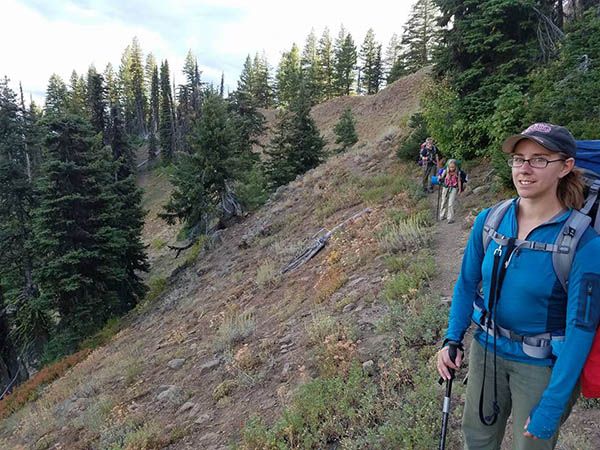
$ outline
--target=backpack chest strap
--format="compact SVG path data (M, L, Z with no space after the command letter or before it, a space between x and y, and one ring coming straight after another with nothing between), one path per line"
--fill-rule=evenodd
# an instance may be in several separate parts
M570 245L559 245L535 241L515 239L515 249L524 248L537 251L542 251L560 253L569 253ZM490 226L485 224L484 228L484 232L488 234L491 239L495 241L499 245L504 247L508 244L509 238L499 233Z

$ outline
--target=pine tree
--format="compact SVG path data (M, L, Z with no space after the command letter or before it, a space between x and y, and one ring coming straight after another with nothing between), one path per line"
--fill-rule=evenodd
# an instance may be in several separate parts
M385 55L382 61L382 67L383 75L388 85L400 77L395 78L391 76L393 68L401 53L401 43L398 36L395 32L391 37L386 50Z
M321 101L335 97L335 86L334 88L335 72L333 46L330 34L329 29L326 27L318 44L318 53L321 64L320 84L322 91L323 97L319 99Z
M103 77L105 81L106 91L107 98L109 106L110 106L120 100L120 89L118 83L118 81L116 77L111 63L108 63L106 67L104 72Z
M444 46L439 50L436 65L436 72L447 74L451 89L456 92L459 99L452 134L461 138L449 144L458 151L463 151L466 156L473 155L474 149L484 149L489 145L488 122L494 111L494 104L501 89L510 84L517 88L526 87L528 83L526 76L539 54L537 35L537 25L540 19L530 2L523 2L487 0L478 3L476 7L465 8L462 2L455 0L434 0L441 12L440 26L446 27L443 33Z
M192 140L192 154L183 154L176 165L172 181L175 188L168 203L164 207L165 213L160 216L169 223L173 223L177 220L184 221L190 235L206 234L213 225L215 220L221 216L223 199L229 193L228 186L235 177L235 165L232 160L234 147L234 132L225 101L214 91L209 90L206 94L200 117L196 124Z
M418 0L411 9L411 12L404 28L404 32L402 38L402 42L404 49L403 58L408 71L412 73L432 63L434 53L440 44L441 36L441 29L438 23L440 16L440 12L433 0Z
M159 84L158 69L155 65L152 72L150 95L150 109L149 146L148 159L153 160L158 156L158 143L156 135L158 131L159 127L160 96L159 91L160 87Z
M47 313L39 301L39 291L34 279L36 260L32 242L32 210L36 204L31 174L38 171L27 166L29 146L25 134L28 127L22 116L23 111L18 107L15 94L8 86L8 79L4 78L0 83L0 159L0 234L0 282L3 286L4 298L13 305L15 312L11 322L18 341L22 345L31 341L38 350L43 344L47 335Z
M282 56L277 74L277 92L278 100L281 105L288 106L296 100L299 94L300 86L302 83L302 72L298 47L294 43L290 52L284 52Z
M121 65L119 71L119 77L123 90L122 94L124 103L126 125L129 132L139 135L146 133L146 118L147 100L145 86L144 77L143 54L138 39L134 37L131 44L126 48L121 59Z
M161 102L160 111L159 140L161 148L161 153L163 161L170 163L173 158L175 150L175 128L172 97L170 81L168 61L166 60L161 64L160 75L160 84Z
M374 31L372 28L368 30L360 51L360 58L362 62L362 82L366 89L366 94L371 95L378 92L381 79L381 53L380 46L376 41Z
M87 117L89 111L87 107L87 86L82 76L79 76L75 70L73 70L70 78L69 101L69 111L73 114L80 115L83 117Z
M358 141L358 135L356 134L355 125L356 121L352 112L348 106L342 114L338 122L333 129L337 136L335 143L343 145L336 151L340 152L344 152Z
M311 29L302 52L301 62L302 74L302 78L305 86L305 90L310 99L311 105L317 104L323 96L320 79L321 79L322 68L317 49L317 39L313 29Z
M135 158L134 151L130 143L125 127L124 114L119 102L112 105L110 112L110 127L107 141L112 151L113 160L117 163L116 168L117 172L115 178L118 180L123 180L135 172Z
M310 103L308 98L305 94L302 86L295 102L290 105L290 111L283 114L275 130L275 135L265 150L269 158L266 163L265 170L268 176L270 185L273 188L291 181L297 176L317 166L323 160L325 142L310 114Z
M265 54L264 53L260 56L256 53L252 66L252 96L257 107L268 108L272 107L274 104L274 95L271 77L271 71Z
M54 73L50 78L46 94L45 111L49 113L57 113L66 111L68 104L68 94L66 85L62 79Z
M342 26L337 39L336 39L334 52L335 58L335 81L334 83L337 95L350 95L356 76L356 70L357 54L356 47L350 33L347 33L343 26Z
M45 142L46 156L38 189L40 202L34 213L35 246L40 258L37 277L42 299L48 309L57 313L59 321L49 348L49 357L53 357L76 348L78 340L96 330L111 316L122 312L124 299L119 296L119 288L127 279L123 259L124 249L128 248L128 233L117 225L120 219L118 204L122 199L118 198L114 186L115 167L110 154L95 147L92 130L88 123L76 115L58 114L49 117L46 121L48 132Z
M106 94L102 75L96 72L95 68L91 66L88 72L88 84L87 93L88 97L87 102L90 110L92 127L96 133L102 133L104 143L105 141L106 113Z

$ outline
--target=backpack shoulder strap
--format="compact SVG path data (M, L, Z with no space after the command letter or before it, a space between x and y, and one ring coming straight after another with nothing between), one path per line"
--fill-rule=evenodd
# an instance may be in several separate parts
M489 244L497 230L504 216L508 210L513 200L511 199L507 199L493 206L488 213L484 225L482 235L484 254Z
M578 210L573 210L571 214L563 225L555 242L560 251L552 253L553 268L565 292L568 292L568 280L575 251L580 239L591 222L591 217Z

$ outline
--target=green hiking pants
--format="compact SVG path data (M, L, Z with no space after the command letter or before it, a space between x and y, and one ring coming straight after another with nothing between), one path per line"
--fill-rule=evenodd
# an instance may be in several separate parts
M469 359L467 394L463 417L464 450L500 450L508 417L512 411L513 429L513 449L518 450L549 450L555 447L558 437L558 429L549 440L536 440L523 436L523 427L532 410L538 403L550 379L552 368L521 363L497 357L497 399L501 411L495 425L487 426L481 423L479 415L479 402L483 377L484 348L473 338ZM488 351L483 411L486 416L491 415L494 393L493 351ZM579 394L580 386L579 381L561 418L560 425L566 420Z

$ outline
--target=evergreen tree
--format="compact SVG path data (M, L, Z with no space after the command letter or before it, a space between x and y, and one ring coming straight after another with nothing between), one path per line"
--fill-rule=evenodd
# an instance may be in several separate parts
M45 140L46 156L39 185L39 204L34 213L35 248L40 256L40 261L37 278L41 294L41 301L47 306L46 310L57 313L58 322L48 351L51 358L75 349L78 340L97 330L111 316L122 312L132 303L127 303L133 292L126 299L121 296L122 284L128 282L123 254L128 247L131 236L118 224L124 218L119 206L123 199L118 197L114 184L115 167L110 154L95 147L91 126L76 115L58 114L49 117L46 122L48 133Z
M78 76L75 70L73 70L70 79L69 102L69 111L73 114L81 115L83 117L88 117L87 98L87 87L83 77Z
M14 326L17 339L20 344L33 343L35 348L39 349L47 336L47 313L39 301L39 291L34 279L34 272L36 263L32 243L32 210L36 204L31 175L35 171L28 168L28 148L25 134L27 127L16 101L16 95L8 86L8 79L4 78L0 83L0 150L0 283L3 287L3 298L15 311L10 326ZM0 303L0 310L6 305Z
M391 37L386 50L385 55L382 61L382 67L383 75L388 85L400 77L392 77L392 71L397 61L401 54L401 43L398 36L395 32Z
M281 105L288 106L297 99L302 81L302 71L298 47L294 43L292 49L288 52L283 53L277 74L277 92L278 100Z
M348 106L342 114L333 129L337 136L335 143L343 145L336 151L340 152L344 152L358 141L358 135L356 134L355 125L356 121L352 112Z
M229 193L229 185L235 177L235 165L232 160L234 156L234 132L225 101L214 91L208 90L205 100L191 140L193 150L191 154L183 154L176 165L172 181L175 188L168 203L164 207L165 213L160 215L169 223L173 223L177 220L184 221L190 235L206 234L223 211L222 205Z
M155 66L153 69L151 81L150 100L150 116L149 139L149 152L148 157L150 160L154 160L158 154L158 142L156 137L159 127L159 118L160 104L158 68Z
M322 97L321 78L322 68L317 49L317 39L313 29L311 29L302 52L301 63L302 73L302 77L305 87L305 91L309 97L311 105L317 104Z
M119 101L120 97L120 88L111 63L108 63L106 67L104 72L103 77L105 81L106 90L106 94L109 106Z
M257 107L268 108L272 107L274 104L274 94L272 86L271 71L265 54L264 53L260 56L256 53L252 66L252 96Z
M600 134L600 123L598 116L600 101L600 33L600 18L594 8L590 8L580 19L565 24L565 37L560 47L560 55L548 65L538 69L530 74L531 86L527 111L523 116L517 116L522 123L518 123L519 130L527 123L542 121L566 125L572 133L580 139L597 139Z
M145 64L144 71L144 84L146 96L149 100L152 95L152 78L155 70L158 70L156 59L152 53L148 53Z
M374 31L372 28L368 30L360 51L360 58L362 62L362 82L368 96L378 92L381 79L381 46L376 41Z
M290 111L283 114L275 130L275 134L265 151L269 158L266 163L265 170L272 188L292 181L297 175L302 174L315 167L323 160L325 143L314 121L310 116L310 103L302 86L300 92L295 102L290 105Z
M334 52L335 58L335 81L334 83L337 95L350 95L356 76L356 70L357 54L356 47L350 33L347 33L343 26L342 26L337 39L336 39Z
M166 60L161 64L160 75L160 90L161 95L159 135L159 141L161 149L162 160L166 162L171 162L173 158L175 150L175 123L173 111L173 105L170 81L168 61Z
M335 88L334 84L335 78L335 70L333 48L332 40L331 39L329 29L326 27L319 41L317 50L320 62L321 62L320 84L322 91L322 98L319 99L320 102L324 100L330 99L335 96Z
M526 73L533 67L538 56L537 25L541 19L530 1L489 0L478 2L477 7L466 8L463 3L455 0L435 0L442 13L440 25L448 28L443 32L444 46L440 49L436 69L438 73L445 73L448 77L451 89L456 92L458 99L452 133L457 139L446 144L467 157L474 155L475 149L485 149L490 143L488 118L494 113L494 103L501 89L509 84L520 88L527 87ZM440 126L448 126L447 118Z
M124 103L126 125L129 132L139 135L146 133L146 116L147 100L145 87L144 76L143 54L138 39L134 37L132 43L126 49L121 59L121 65L119 71L119 77L123 90L122 94Z
M441 29L438 23L440 16L440 12L433 0L418 0L411 9L411 12L404 28L402 43L404 48L403 57L406 67L409 72L415 72L421 68L433 63L433 55L440 43L441 37Z
M88 72L88 87L87 91L88 97L88 103L91 115L91 121L92 127L96 133L102 133L103 139L105 142L106 112L106 94L102 75L96 72L95 68L91 66Z
M125 128L124 114L119 102L112 105L110 112L110 129L108 135L108 143L112 151L112 159L117 163L115 170L117 170L115 178L118 180L122 180L132 175L135 171L135 155Z
M68 94L66 85L62 79L54 73L50 78L46 94L45 107L45 111L49 113L57 113L66 111L68 104Z

